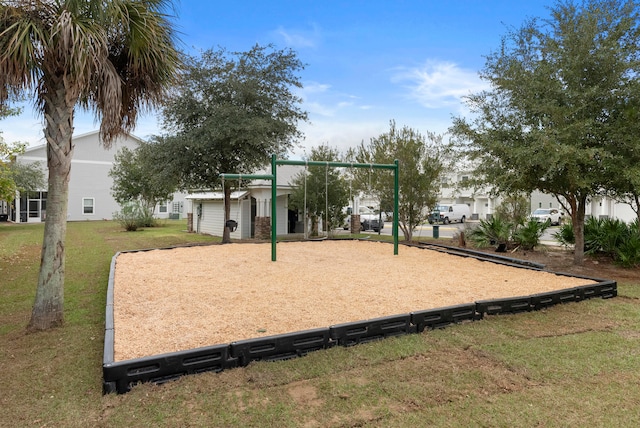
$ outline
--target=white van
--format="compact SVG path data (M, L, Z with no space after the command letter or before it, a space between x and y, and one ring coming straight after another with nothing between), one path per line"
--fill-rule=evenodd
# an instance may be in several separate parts
M469 206L465 204L442 204L435 207L435 209L429 214L428 220L430 224L441 222L445 224L452 222L459 222L464 223L471 215Z

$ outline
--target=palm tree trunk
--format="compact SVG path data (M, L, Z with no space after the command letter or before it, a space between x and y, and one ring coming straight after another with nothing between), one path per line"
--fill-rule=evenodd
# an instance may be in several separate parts
M29 331L44 330L61 325L64 320L65 239L67 222L68 188L73 147L72 143L73 123L73 101L65 97L66 91L60 86L58 91L45 101L45 116L46 120L45 137L47 142L48 186L47 206L40 268L35 300L30 321L28 327Z

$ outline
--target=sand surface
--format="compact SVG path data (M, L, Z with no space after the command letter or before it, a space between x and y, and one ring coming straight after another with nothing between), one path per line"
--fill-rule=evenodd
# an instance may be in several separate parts
M589 284L589 280L506 266L410 247L400 246L398 255L393 255L393 246L385 243L354 241L277 243L277 262L271 262L271 244L240 243L121 254L117 257L114 282L115 361L122 360L290 332L379 317L488 299L528 295Z

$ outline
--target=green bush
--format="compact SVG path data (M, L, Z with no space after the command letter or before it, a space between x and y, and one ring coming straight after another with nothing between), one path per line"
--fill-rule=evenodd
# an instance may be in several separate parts
M513 240L518 246L524 250L532 250L540 244L540 239L546 229L550 226L550 222L539 222L534 219L528 219L521 227L517 228L513 234Z
M114 220L118 221L123 228L127 231L135 231L139 228L144 227L152 227L156 225L156 219L154 219L152 213L141 204L137 202L131 202L121 207L120 212L113 213Z
M585 254L605 256L610 258L617 264L626 267L632 267L640 265L640 231L637 220L631 224L627 224L617 219L599 219L591 217L585 221L584 232L584 248ZM554 237L561 245L566 246L575 245L575 239L571 222L567 222L561 226L559 231L554 234Z
M553 234L554 239L563 246L566 247L573 246L575 243L575 236L573 232L573 229L571 221L564 221L561 225L558 231Z
M479 225L468 232L468 239L478 247L483 248L494 245L498 246L502 245L506 246L509 242L511 235L513 226L510 222L503 220L500 216L495 216L488 220L480 220Z
M140 204L139 219L139 227L155 227L157 224L157 219L153 218L153 211L144 206Z
M635 267L640 265L640 234L636 231L635 233L631 233L627 236L616 250L615 261L618 265L629 268Z
M620 245L626 240L629 234L629 228L625 223L617 219L598 219L590 218L585 224L585 253L590 254L594 254L601 253L614 258Z

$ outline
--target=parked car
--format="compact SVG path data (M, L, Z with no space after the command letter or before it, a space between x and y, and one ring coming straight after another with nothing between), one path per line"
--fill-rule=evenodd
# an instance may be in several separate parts
M553 225L558 225L562 222L563 218L563 213L557 209L553 208L538 208L531 214L531 218L535 219L539 222L547 222Z
M384 218L380 222L380 214L375 212L370 208L362 205L359 209L361 228L362 231L369 230L373 230L374 232L378 232L384 228ZM346 209L347 215L347 219L343 227L345 231L346 230L350 229L350 224L352 208L350 207Z
M445 224L452 222L457 222L464 223L470 216L470 209L468 205L464 204L453 204L449 205L438 205L430 214L427 221L431 224L441 222Z

